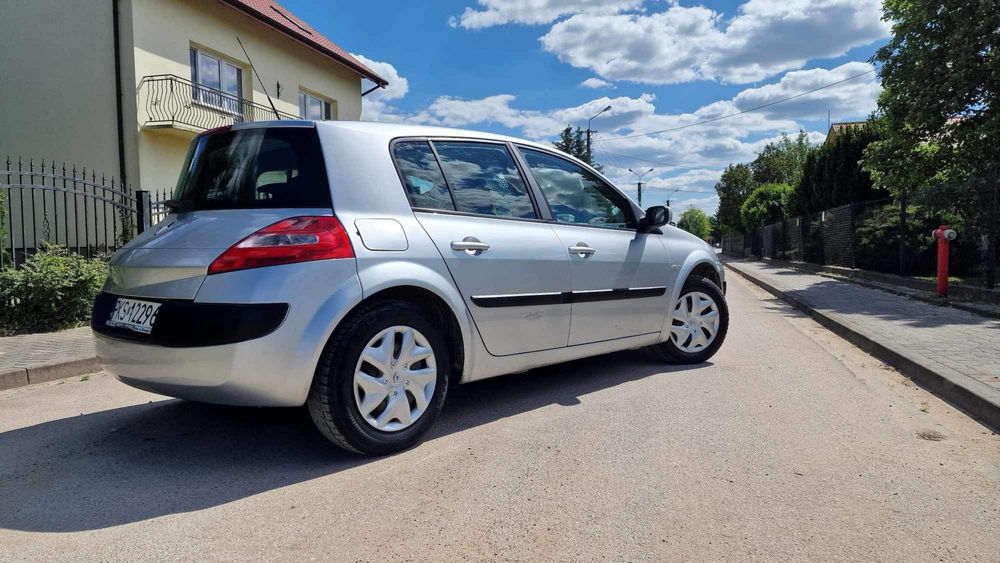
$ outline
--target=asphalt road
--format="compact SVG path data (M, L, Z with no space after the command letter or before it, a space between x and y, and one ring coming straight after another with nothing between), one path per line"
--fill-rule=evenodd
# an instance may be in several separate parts
M133 390L104 375L0 392L0 560L274 560L466 560L470 559L613 560L821 559L826 560L997 560L1000 553L1000 438L805 318L733 276L729 295L733 317L728 340L710 364L684 368L659 365L636 353L622 353L464 386L450 394L441 419L424 444L397 456L375 459L349 455L326 444L302 410L229 408L186 403Z

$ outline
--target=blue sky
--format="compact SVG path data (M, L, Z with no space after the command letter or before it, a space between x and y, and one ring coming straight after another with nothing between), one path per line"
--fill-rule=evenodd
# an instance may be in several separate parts
M817 143L825 135L828 110L834 121L862 119L872 110L879 88L874 72L837 86L761 111L671 133L616 140L611 138L666 129L747 109L872 70L867 60L889 35L878 0L739 0L715 1L615 0L476 0L328 2L316 0L283 0L284 5L344 48L359 56L392 82L389 89L365 97L364 119L427 123L499 132L537 140L551 140L565 124L586 126L586 119L610 103L612 110L593 121L596 131L595 158L613 181L635 193L629 168L654 169L642 202L648 206L670 198L675 209L695 205L713 213L717 204L712 188L725 164L750 160L765 142L804 129Z

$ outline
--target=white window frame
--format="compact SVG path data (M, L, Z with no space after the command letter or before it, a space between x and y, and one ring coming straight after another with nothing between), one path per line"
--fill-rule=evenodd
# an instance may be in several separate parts
M334 114L334 107L335 102L326 98L319 96L303 90L299 90L298 96L299 112L300 118L305 119L331 120L336 118ZM318 103L321 109L321 117L309 117L308 106L313 102Z
M231 63L224 58L214 54L207 53L196 47L190 47L191 79L195 86L192 93L193 102L236 115L241 115L243 107L243 69L239 65ZM202 76L201 67L203 59L211 60L217 64L218 72L218 87L205 83L206 77ZM225 75L226 70L235 70L234 85L226 84ZM235 91L231 88L227 86L235 86Z

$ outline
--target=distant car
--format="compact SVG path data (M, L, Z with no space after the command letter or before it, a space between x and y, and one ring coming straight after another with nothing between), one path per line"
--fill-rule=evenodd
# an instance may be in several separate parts
M492 134L415 126L345 122L280 121L249 123L209 131L194 138L167 217L124 246L111 260L109 278L94 307L93 321L98 357L107 370L134 387L189 400L237 405L306 406L323 434L342 448L367 454L386 454L414 445L438 417L449 386L618 350L647 348L663 360L693 364L708 360L725 340L728 322L723 269L713 249L697 238L671 226L669 209L655 205L644 212L590 166L547 146Z

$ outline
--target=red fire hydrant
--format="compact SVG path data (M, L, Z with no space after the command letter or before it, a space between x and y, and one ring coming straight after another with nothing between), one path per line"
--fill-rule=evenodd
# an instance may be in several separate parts
M932 232L933 236L937 239L938 249L937 272L937 292L939 296L946 297L948 294L948 273L949 259L950 241L955 240L957 236L956 230L949 229L947 225L943 224L937 229Z

